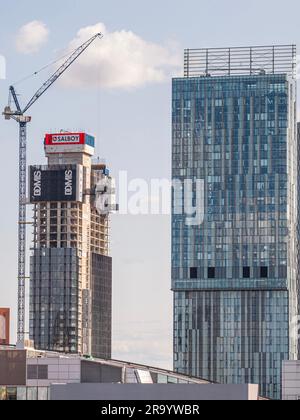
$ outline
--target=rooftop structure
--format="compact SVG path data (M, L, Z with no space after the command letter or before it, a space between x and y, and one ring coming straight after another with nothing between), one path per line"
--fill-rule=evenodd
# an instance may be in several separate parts
M184 53L184 77L219 76L250 75L267 74L287 74L295 78L296 76L296 45L278 45L276 46L262 46L240 47L218 48L186 49Z

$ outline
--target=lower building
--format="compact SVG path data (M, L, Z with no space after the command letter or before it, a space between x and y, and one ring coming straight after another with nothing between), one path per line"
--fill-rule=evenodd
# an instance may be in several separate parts
M75 355L52 352L44 352L31 349L19 350L8 348L0 348L0 400L95 400L99 401L108 400L162 400L178 400L182 401L201 400L259 400L258 385L224 385L214 384L208 381L183 375L166 370L127 362L87 358Z
M300 361L287 361L283 363L282 382L282 400L300 400Z

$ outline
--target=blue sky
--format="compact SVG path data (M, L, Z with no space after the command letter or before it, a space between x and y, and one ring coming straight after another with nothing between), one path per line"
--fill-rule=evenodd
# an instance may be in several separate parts
M200 0L162 0L143 1L131 0L71 0L44 2L34 0L5 2L1 0L0 31L0 54L7 59L7 80L0 80L0 108L6 106L8 85L35 71L58 57L81 28L100 23L105 24L109 34L122 31L131 31L147 44L152 43L172 51L172 56L183 57L183 48L299 43L300 39L299 25L300 5L296 0L274 1L213 0L209 2ZM171 129L170 125L171 99L171 72L164 80L142 84L137 87L114 88L76 87L71 89L60 83L51 89L31 111L33 120L29 128L28 163L44 163L42 142L45 131L58 129L83 129L97 136L97 156L104 157L115 175L120 170L128 170L129 176L147 179L169 177L171 164ZM112 254L114 258L114 357L172 368L172 296L170 290L170 219L166 216L114 216L112 223ZM2 155L0 170L1 195L0 218L0 306L12 307L15 324L16 297L17 159L17 125L0 119L0 140ZM16 37L21 27L31 21L42 21L50 31L48 39L35 54L23 54L16 50ZM48 71L17 86L21 101L26 101L49 75ZM147 58L148 48L142 57ZM153 61L158 58L154 52ZM120 72L125 70L120 65Z

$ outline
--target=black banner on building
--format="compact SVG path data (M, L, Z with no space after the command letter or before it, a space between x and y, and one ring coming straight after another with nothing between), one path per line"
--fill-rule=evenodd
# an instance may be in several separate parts
M32 166L30 168L30 203L44 202L46 201L50 202L69 201L82 201L82 183L80 180L82 176L82 167L78 166L68 167L64 167L57 169L46 169L42 167Z

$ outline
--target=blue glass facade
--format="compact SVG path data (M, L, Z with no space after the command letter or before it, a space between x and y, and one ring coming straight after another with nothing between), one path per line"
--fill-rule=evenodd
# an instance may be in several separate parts
M297 358L297 231L297 148L295 108L296 98L295 81L283 74L259 74L261 75L179 78L173 80L173 138L172 145L173 179L183 183L185 179L203 180L204 222L193 226L186 223L186 215L177 213L175 200L173 196L172 237L172 287L174 294L174 368L179 372L222 383L259 383L261 387L260 395L272 398L280 398L281 360Z

